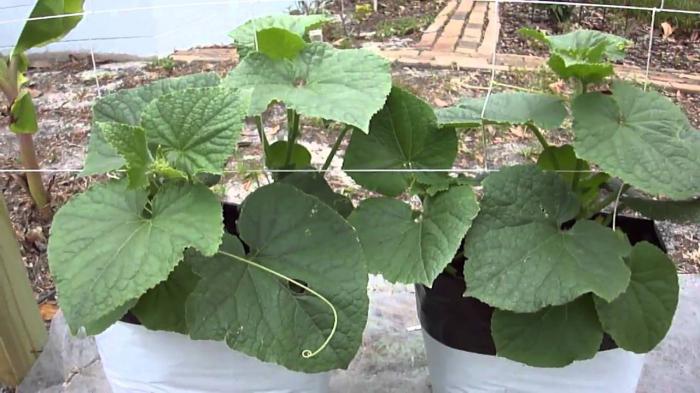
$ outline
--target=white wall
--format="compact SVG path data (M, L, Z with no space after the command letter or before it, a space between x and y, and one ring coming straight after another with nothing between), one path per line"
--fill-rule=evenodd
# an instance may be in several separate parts
M184 49L200 45L225 44L230 42L227 33L237 26L252 18L265 15L286 12L294 4L292 0L85 0L85 11L96 11L96 14L86 15L79 25L68 35L62 41L34 51L39 53L47 51L89 51L92 45L96 53L115 53L142 56L164 56L176 49ZM20 21L5 23L5 21L27 18L33 7L34 0L0 0L0 51L7 53L14 45L24 23ZM167 7L173 8L162 8L133 10L142 7ZM123 11L106 12L117 8Z

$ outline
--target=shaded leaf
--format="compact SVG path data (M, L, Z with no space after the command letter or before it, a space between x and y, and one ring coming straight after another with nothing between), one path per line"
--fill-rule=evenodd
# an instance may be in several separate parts
M310 167L311 163L311 153L302 145L295 143L292 149L289 165L285 165L288 147L289 145L287 141L277 141L270 145L265 155L266 167L272 169L301 169Z
M409 172L371 172L375 169L383 170L432 169L451 168L457 153L457 137L453 128L442 129L437 126L436 119L432 109L427 103L410 93L395 87L386 102L385 107L372 118L369 134L354 132L346 151L343 167L357 183L371 190L390 196L397 196L406 190L415 180L416 174ZM367 172L352 172L352 170L371 170Z
M147 144L145 130L141 128L118 123L100 123L100 128L104 137L113 148L117 151L120 156L126 160L127 174L130 188L138 188L147 186L149 184L148 177L148 173L153 160Z
M465 235L478 211L478 205L475 196L470 186L456 186L425 199L422 213L416 216L408 204L394 199L386 198L372 198L364 200L348 219L356 229L366 257L370 272L381 274L390 282L419 283L430 286L434 280L453 259L459 248Z
M580 205L575 195L557 174L543 171L534 166L515 166L490 175L483 182L484 196L481 202L481 209L466 238L465 255L469 261L465 266L465 277L469 294L499 309L520 312L534 312L547 306L565 304L588 292L592 292L611 301L625 290L629 282L630 272L623 260L629 253L631 248L625 236L593 221L579 219L568 229L570 222L580 212Z
M638 353L645 353L651 351L664 338L670 327L677 306L679 287L675 264L663 252L649 242L640 242L633 247L631 254L627 261L632 273L630 283L626 291L611 302L595 297L595 305L604 330L610 335L621 348Z
M203 278L187 301L187 315L191 338L225 340L230 347L267 362L274 362L295 371L316 372L347 367L360 346L368 312L367 274L358 240L352 227L327 205L289 185L276 183L256 190L244 202L238 223L241 239L251 248L246 259L304 283L328 299L338 312L337 330L325 349L316 356L304 359L301 351L318 349L330 334L333 323L333 315L329 306L317 297L262 269L240 260L223 255L194 262L195 272ZM239 246L236 253L242 254Z
M13 51L13 56L32 48L44 46L60 39L73 29L82 19L82 15L71 16L27 21L19 37L16 45ZM71 14L79 14L83 12L83 8L84 0L38 0L28 18L37 18Z
M345 196L335 192L326 181L322 173L317 173L293 173L281 179L280 182L291 185L305 193L316 197L338 212L342 217L348 217L354 208L351 200Z
M11 106L11 121L9 126L11 131L17 134L33 134L38 131L38 127L36 110L30 94L28 90L22 90Z
M292 15L283 14L279 15L272 15L250 20L242 25L238 27L229 34L237 48L241 58L247 56L250 52L255 50L255 43L256 33L262 30L273 28L284 29L302 38L305 36L308 31L321 26L331 21L330 18L324 15Z
M264 54L270 58L275 60L282 59L294 59L305 46L305 42L302 37L291 32L280 28L270 28L268 29L260 30L256 33L258 46L257 51Z
M564 305L548 307L534 313L516 313L508 311L495 310L491 322L491 330L498 355L536 367L563 367L577 360L591 359L597 354L603 337L603 333L590 296L586 295Z

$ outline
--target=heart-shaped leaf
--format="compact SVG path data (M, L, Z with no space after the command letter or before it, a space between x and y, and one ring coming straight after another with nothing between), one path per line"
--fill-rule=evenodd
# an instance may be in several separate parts
M419 283L429 286L452 260L458 250L467 231L478 211L478 205L475 196L470 186L455 186L432 197L425 198L422 213L416 216L409 205L398 200L387 198L373 198L364 200L349 218L350 223L356 228L365 254L370 272L381 274L390 282Z
M168 161L174 168L193 175L203 172L213 174L221 173L225 164L235 149L245 116L245 112L248 104L245 98L235 90L213 87L187 89L166 94L148 104L143 113L141 123L146 132L149 144L157 145Z
M480 212L467 235L465 246L467 294L500 309L518 312L534 312L547 306L565 304L588 292L592 292L608 300L613 300L628 287L630 272L624 261L631 248L625 236L593 221L579 220L570 227L570 221L579 213L580 206L576 196L556 173L543 172L535 166L515 166L490 175L483 181L484 191Z
M676 199L692 198L700 193L700 132L692 128L680 108L657 92L646 92L627 83L614 83L611 96L600 93L592 93L581 95L573 102L572 109L574 117L575 149L580 157L598 165L605 171L648 193L663 194Z
M160 80L150 84L131 89L121 90L113 94L102 97L95 104L93 108L93 123L83 175L93 175L116 170L122 167L125 163L124 159L106 142L97 123L102 122L108 122L121 123L136 126L140 124L142 112L149 103L159 97L174 91L198 87L211 87L219 84L220 78L214 73L203 73L174 78Z
M284 14L280 15L272 15L254 19L247 22L233 30L229 35L233 40L242 59L255 49L255 45L256 33L263 30L274 28L286 30L296 35L302 39L309 30L319 27L331 21L330 17L323 15L293 15Z
M406 190L415 180L415 173L407 172L381 172L386 170L429 169L451 168L457 153L457 137L453 128L442 129L438 127L432 108L422 100L408 92L394 87L382 110L372 118L369 134L354 132L346 152L343 167L357 183L371 190L390 196L397 196ZM352 170L368 170L367 172ZM374 172L370 171L376 169L380 171Z
M258 189L245 200L238 223L241 238L251 249L244 258L304 284L326 298L337 311L338 320L337 329L327 346L314 357L304 358L301 351L319 349L331 332L334 320L332 310L324 301L299 287L252 264L224 255L193 261L195 272L203 278L187 301L187 314L191 338L225 340L230 347L267 362L275 362L295 371L317 372L346 367L353 358L361 343L368 312L367 273L360 246L353 228L339 215L325 204L289 185L276 183ZM241 247L224 251L243 257Z
M638 353L645 353L651 351L666 335L670 327L677 306L679 289L676 268L673 262L660 250L652 244L646 242L642 242L635 245L627 261L632 273L630 283L626 291L611 302L595 297L596 308L604 330L610 335L621 348Z
M323 43L313 43L304 48L295 59L284 59L274 60L261 53L253 53L248 56L229 74L224 83L229 86L244 89L253 88L251 105L249 115L259 115L274 101L279 101L303 115L331 120L355 126L366 132L372 115L380 109L390 91L391 85L390 67L388 61L368 51L360 49L340 50Z
M147 190L128 190L126 181L113 181L94 186L84 193L75 197L58 212L53 221L48 249L49 264L56 282L63 312L70 327L75 330L83 326L91 333L99 333L94 324L102 320L101 328L105 327L103 318L128 302L139 297L167 277L182 258L183 250L191 246L209 256L217 251L223 231L221 206L213 193L202 185L168 184L163 186L149 204Z
M483 118L483 124L533 124L544 129L554 129L561 125L567 114L566 108L562 99L556 96L543 94L517 92L495 93L490 96ZM486 98L470 98L462 98L455 106L436 110L439 125L467 128L476 127L482 125L482 113Z
M577 360L590 359L597 354L604 335L597 317L593 302L588 294L569 303L559 306L547 307L535 313L516 313L508 311L495 310L491 322L491 330L498 355L535 367L563 367Z
M44 46L62 38L76 26L82 18L83 6L84 0L38 0L29 16L29 19L47 17L53 17L55 18L32 20L27 21L21 33L13 52L18 54L32 48ZM63 17L55 17L61 15L69 15L71 14L80 14Z

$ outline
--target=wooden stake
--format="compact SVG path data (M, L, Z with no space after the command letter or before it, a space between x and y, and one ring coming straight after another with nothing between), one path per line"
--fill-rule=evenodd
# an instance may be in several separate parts
M0 193L0 383L12 386L18 385L29 371L38 356L47 338L46 330L40 317L38 308L23 263L4 197Z

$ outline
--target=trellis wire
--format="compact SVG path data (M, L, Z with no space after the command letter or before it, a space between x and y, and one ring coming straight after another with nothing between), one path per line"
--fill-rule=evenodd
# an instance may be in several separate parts
M544 0L476 0L482 2L492 3L498 16L500 3L544 4L576 7L607 8L630 10L647 11L652 13L645 76L644 89L648 87L654 40L654 26L657 12L700 15L700 11L696 11L665 8L665 0L660 0L660 7L653 7L607 4L572 2L564 2ZM262 169L238 170L224 170L226 174L245 173L327 173L332 172L355 173L406 173L429 172L456 173L488 173L497 172L501 169L491 169L488 165L487 135L485 126L482 131L483 163L482 168L453 168L419 169L410 168L396 169L352 169L330 168L324 170L314 169L298 169L280 170ZM0 21L0 25L38 20L55 19L74 16L82 16L87 17L93 15L179 8L226 5L250 3L282 3L287 1L281 0L219 0L215 1L195 2L181 4L172 4L118 8L103 10L88 10L78 13ZM478 87L487 91L480 117L484 118L494 87L497 68L497 49L500 38L500 28L494 46L491 61L489 87ZM92 38L87 39L90 43L90 58L95 75L96 93L98 97L102 95L95 56L93 42L114 39L141 38L156 38L173 32L158 33L152 36ZM0 173L81 173L83 168L33 169L0 169ZM558 170L553 172L566 173L599 173L600 171L594 170ZM0 9L18 8L14 6Z

